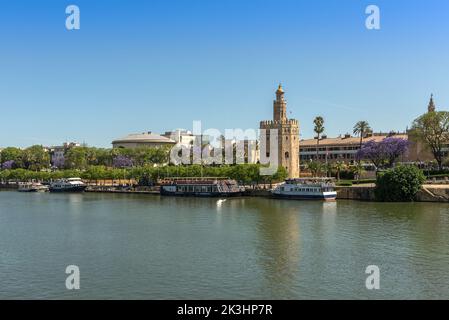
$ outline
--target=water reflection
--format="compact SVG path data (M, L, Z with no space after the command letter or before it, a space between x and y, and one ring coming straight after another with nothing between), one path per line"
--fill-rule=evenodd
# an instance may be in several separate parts
M327 202L276 200L260 198L231 198L227 199L181 198L140 195L94 194L25 194L16 192L0 193L0 297L43 298L71 298L58 276L67 264L75 263L80 265L88 277L83 290L76 294L78 298L152 298L233 299L370 298L447 298L449 294L449 208L447 204L425 203L374 203L349 201ZM381 272L381 290L375 293L366 291L364 270L369 263L379 265Z
M263 273L263 277L265 284L261 287L270 289L266 292L267 296L278 297L292 297L294 285L298 280L296 276L299 271L299 265L301 245L299 219L300 209L294 202L284 201L267 200L263 201L251 202L248 207L255 209L258 214L256 224L256 229L258 238L257 245L257 259Z

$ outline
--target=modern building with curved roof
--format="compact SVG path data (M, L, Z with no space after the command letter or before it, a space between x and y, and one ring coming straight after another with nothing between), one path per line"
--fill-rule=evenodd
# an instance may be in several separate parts
M175 140L150 132L146 132L142 133L130 134L124 137L111 141L114 148L118 147L119 148L126 148L149 147L158 147L170 145L171 146L176 144Z

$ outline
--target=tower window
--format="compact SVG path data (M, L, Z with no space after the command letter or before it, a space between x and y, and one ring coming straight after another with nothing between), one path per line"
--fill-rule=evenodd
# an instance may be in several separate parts
M289 157L289 152L285 152L285 158L288 159Z

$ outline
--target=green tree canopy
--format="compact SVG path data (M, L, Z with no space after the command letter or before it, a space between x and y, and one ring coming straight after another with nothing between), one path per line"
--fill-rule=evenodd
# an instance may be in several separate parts
M416 139L425 143L430 149L434 157L438 164L440 171L442 168L443 159L444 155L442 150L444 145L449 142L449 112L445 111L433 111L425 114L414 120L411 131L411 135Z
M414 166L398 166L393 169L389 169L378 177L376 184L375 195L377 200L382 201L398 202L399 201L413 201L415 198L417 193L421 188L425 180L425 177L422 171L418 168Z
M23 168L35 171L39 171L43 169L49 168L50 164L50 157L48 152L41 145L35 145L25 149L22 154L22 158Z

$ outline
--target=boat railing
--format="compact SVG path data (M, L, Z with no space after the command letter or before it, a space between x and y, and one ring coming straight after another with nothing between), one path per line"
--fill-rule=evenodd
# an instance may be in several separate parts
M166 178L160 179L160 183L163 184L179 183L188 184L217 184L221 182L232 179L230 179L226 177L168 177Z

